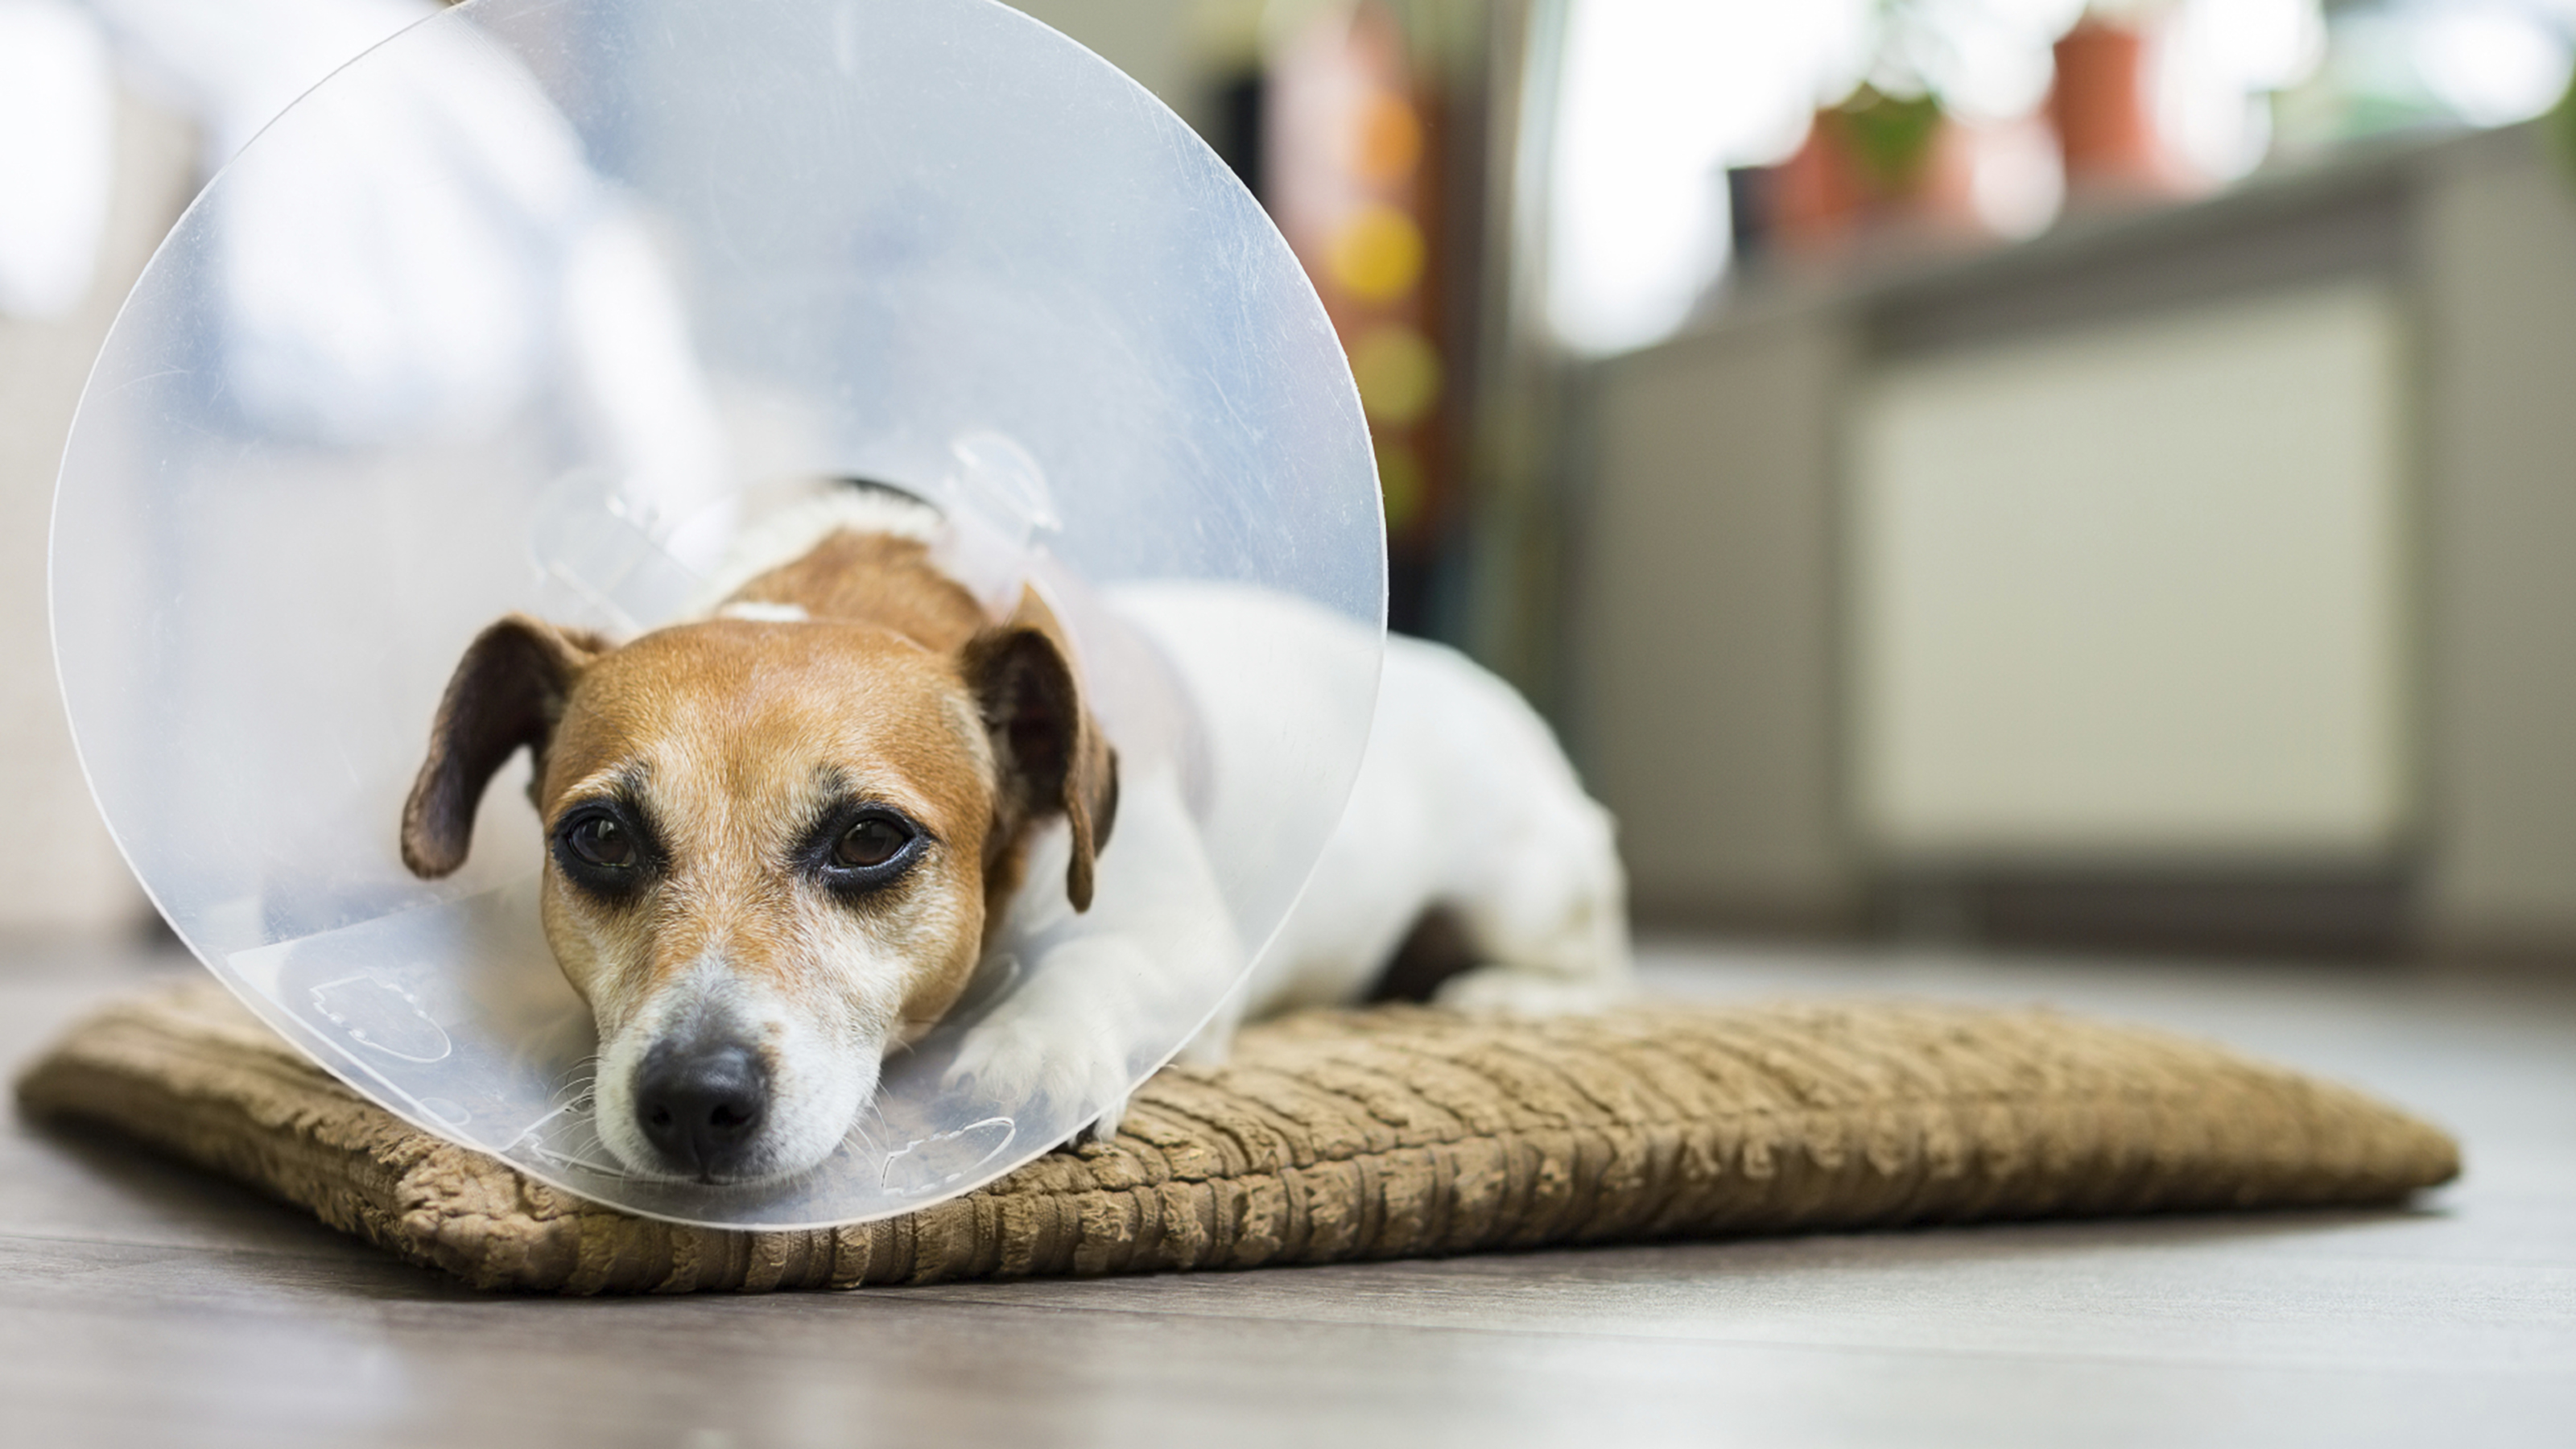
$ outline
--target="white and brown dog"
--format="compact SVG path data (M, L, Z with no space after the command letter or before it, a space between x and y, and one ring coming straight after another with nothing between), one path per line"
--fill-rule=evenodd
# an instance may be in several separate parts
M595 1015L601 1049L594 1110L601 1139L632 1171L711 1182L754 1182L804 1171L829 1156L858 1122L888 1053L920 1038L956 1003L1006 924L1087 911L1113 838L1129 856L1186 854L1138 780L1122 833L1120 763L1094 718L1064 630L1034 591L997 620L933 556L938 513L894 494L856 493L766 536L773 567L749 566L712 614L623 644L514 614L475 638L448 684L401 827L404 862L426 878L462 864L485 785L521 747L533 752L532 798L546 829L543 928L558 962ZM1362 999L1426 918L1449 922L1479 965L1443 986L1440 1000L1473 1008L1544 1012L1589 1007L1626 986L1623 882L1606 815L1585 796L1547 729L1510 688L1443 647L1390 638L1368 747L1348 806L1296 908L1251 979L1196 1043L1202 1058L1220 1052L1236 1021L1297 1005ZM1294 650L1228 648L1225 609L1144 589L1119 610L1173 657L1208 729L1294 712L1303 693ZM1128 998L1076 984L1041 1008L1076 1024L1019 1053L989 1049L973 1068L1113 1103L1096 1130L1113 1131L1132 1062L1082 1044L1114 1038ZM1302 787L1248 762L1207 783L1232 820L1258 820L1264 793ZM1147 940L1117 943L1125 968L1088 979L1129 981L1159 968ZM1139 858L1130 894L1154 895L1190 873Z

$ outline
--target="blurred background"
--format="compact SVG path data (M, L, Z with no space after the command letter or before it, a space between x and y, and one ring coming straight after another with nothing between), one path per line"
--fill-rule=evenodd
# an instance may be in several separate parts
M1456 644L1517 682L1550 716L1621 827L1641 925L1752 935L2576 966L2576 117L2567 96L2576 0L1206 0L1022 0L1159 95L1236 168L1304 261L1347 349L1372 427L1387 513L1394 626ZM134 931L148 912L96 820L61 720L44 626L44 531L55 467L83 378L125 289L199 183L288 99L432 0L0 0L0 803L0 929Z

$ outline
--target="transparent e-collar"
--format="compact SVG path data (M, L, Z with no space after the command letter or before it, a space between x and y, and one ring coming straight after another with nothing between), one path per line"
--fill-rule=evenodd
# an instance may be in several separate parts
M82 758L113 832L174 929L265 1019L354 1087L409 1120L583 1195L667 1219L740 1227L812 1226L890 1215L975 1187L1061 1141L1176 1051L1236 984L1292 905L1345 797L1368 730L1385 580L1374 472L1349 376L1319 304L1259 206L1169 111L1072 42L987 0L472 0L369 52L298 103L208 186L137 284L86 392L57 493L53 581L57 659ZM941 510L940 560L992 607L1034 586L1062 616L1126 787L1094 910L1017 916L939 1031L897 1056L849 1140L819 1169L783 1184L727 1189L638 1178L602 1149L587 1117L591 1024L537 927L538 828L508 771L490 787L465 869L431 885L401 868L394 829L445 676L480 626L515 609L630 636L707 606L707 584L778 478L879 478ZM1291 738L1262 741L1262 770L1300 786L1249 822L1208 793L1230 741L1201 727L1153 620L1174 602L1245 600L1243 658L1261 658L1260 619L1331 619L1291 641L1322 685ZM1044 1036L1077 980L1068 962L1114 953L1154 984L1118 1029L1114 1075L1003 1092L951 1069L1001 1028ZM449 242L442 248L383 241L393 223ZM476 387L440 387L470 352Z

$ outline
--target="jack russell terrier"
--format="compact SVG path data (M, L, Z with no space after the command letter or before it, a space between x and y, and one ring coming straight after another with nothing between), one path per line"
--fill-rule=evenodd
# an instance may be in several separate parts
M1006 926L1089 911L1107 853L1183 852L1130 781L1132 829L1121 831L1121 762L1095 720L1066 630L1034 589L997 619L933 552L943 515L907 494L853 489L762 528L711 614L616 646L602 636L512 614L473 639L446 688L400 829L404 863L425 879L460 867L487 782L524 746L534 759L529 794L544 824L543 930L558 963L595 1016L600 1046L594 1108L601 1141L632 1172L719 1184L767 1181L808 1170L830 1156L858 1123L888 1054L918 1040L956 1004ZM1626 989L1629 969L1622 875L1607 814L1586 796L1548 729L1509 687L1446 647L1388 637L1367 747L1347 805L1303 893L1257 969L1191 1044L1199 1060L1220 1056L1236 1022L1292 1007L1363 1000L1426 921L1442 922L1475 965L1437 988L1441 1005L1531 1015L1593 1008ZM1209 728L1297 708L1297 650L1228 648L1224 608L1146 588L1118 612L1168 651ZM1117 1034L1117 991L1057 990L1043 1009L1077 1019L1077 1029L967 1055L957 1070L1110 1103L1091 1132L1114 1133L1133 1063L1079 1047ZM1251 801L1284 787L1254 750L1206 786ZM1146 942L1128 942L1122 982L1163 969Z

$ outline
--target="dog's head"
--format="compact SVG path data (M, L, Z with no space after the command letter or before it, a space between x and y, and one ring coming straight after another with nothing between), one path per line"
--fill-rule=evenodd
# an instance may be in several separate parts
M1060 629L1032 594L1014 618L944 652L868 623L718 619L662 630L615 649L598 637L511 615L476 637L449 683L402 825L402 857L417 875L442 877L464 862L478 800L493 774L523 746L535 759L531 793L545 827L544 929L559 963L595 1013L600 1041L595 1111L602 1140L632 1169L708 1182L752 1181L806 1170L835 1150L874 1089L885 1052L922 1034L958 999L1018 877L1029 827L1060 814L1072 835L1067 895L1085 909L1116 806L1116 761L1085 707Z

